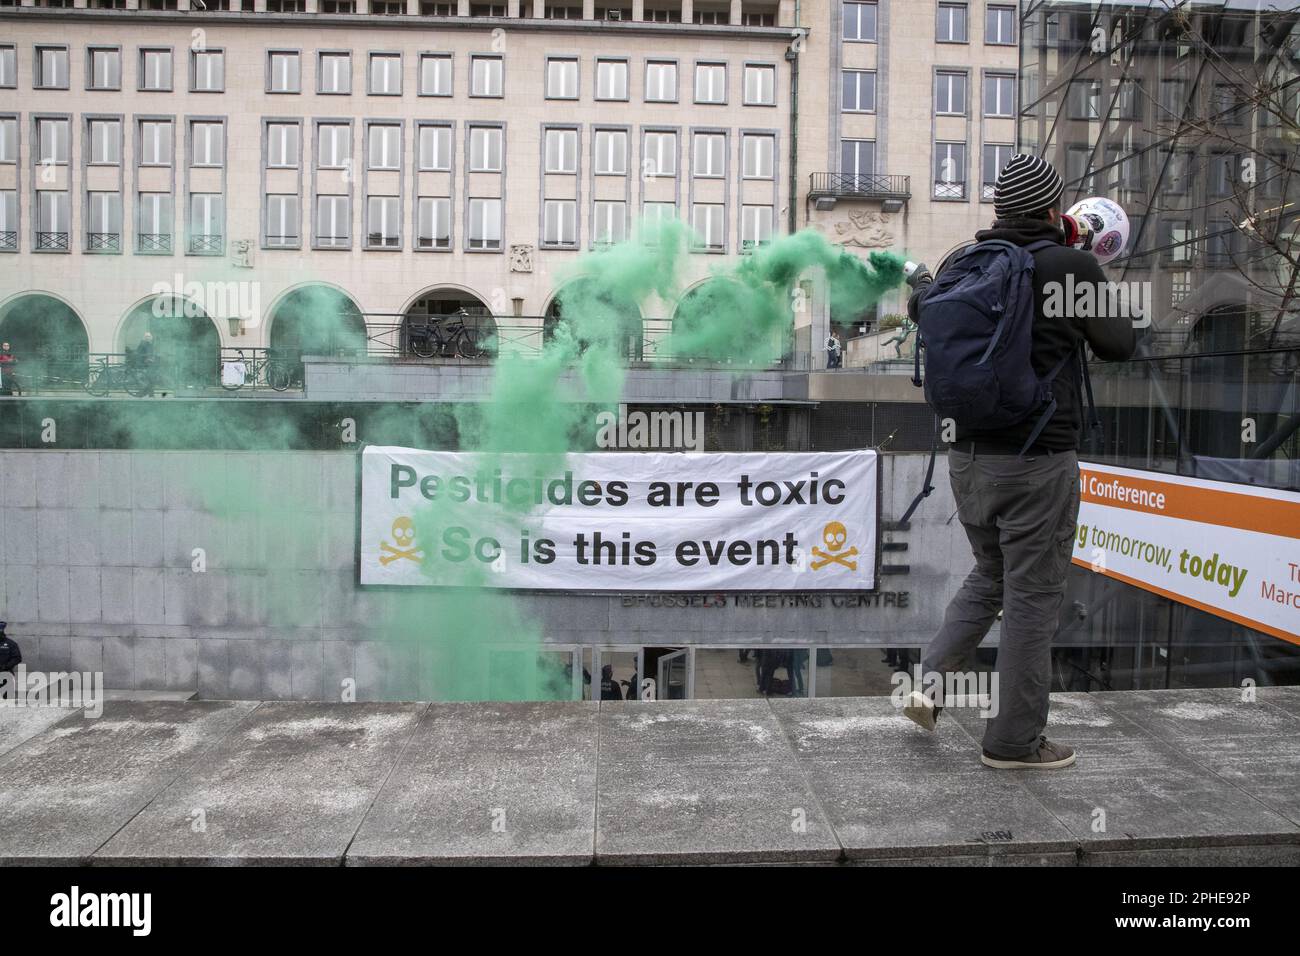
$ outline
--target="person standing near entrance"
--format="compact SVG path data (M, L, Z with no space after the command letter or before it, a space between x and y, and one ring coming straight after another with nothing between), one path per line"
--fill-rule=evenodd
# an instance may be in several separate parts
M1041 405L1022 420L998 428L964 427L960 420L948 455L950 482L976 564L947 608L943 625L924 653L923 680L963 669L1001 612L1003 617L997 659L997 713L986 721L981 762L996 769L1056 769L1075 762L1074 750L1045 738L1051 683L1051 643L1057 629L1073 544L1079 504L1078 450L1082 428L1081 365L1077 358L1083 341L1103 360L1122 361L1134 354L1136 334L1132 318L1044 308L1047 294L1054 289L1092 285L1101 292L1106 279L1094 255L1066 246L1061 217L1062 179L1049 163L1034 155L1018 154L998 173L994 195L996 222L976 235L977 244L999 239L1019 249L975 245L960 255L1005 256L1011 263L1032 255L1032 312L1029 316L1029 358ZM940 297L923 306L928 292L952 290L964 268L977 284L981 274L954 258L933 286L921 265L909 280L916 290L909 299L909 314L925 334ZM933 730L942 707L942 686L911 693L903 712L922 727ZM978 323L944 303L943 318ZM1009 276L1012 282L1024 282L1023 272ZM1002 313L1003 297L993 311Z

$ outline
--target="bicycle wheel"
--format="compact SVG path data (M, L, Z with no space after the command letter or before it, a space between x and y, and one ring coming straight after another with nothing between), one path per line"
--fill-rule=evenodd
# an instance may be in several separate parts
M84 388L90 394L97 397L105 397L112 386L113 374L111 368L105 365L90 369Z
M153 391L149 371L142 369L132 369L125 372L124 379L124 386L126 391L134 397L144 397Z
M442 342L432 333L426 336L412 337L409 341L409 345L412 352L419 357L426 358L432 358L437 354Z
M473 359L481 358L487 353L483 343L484 337L481 331L474 328L465 327L460 330L457 350L463 357Z
M272 363L267 366L266 376L267 384L275 391L285 391L290 386L291 374L289 367L280 363Z

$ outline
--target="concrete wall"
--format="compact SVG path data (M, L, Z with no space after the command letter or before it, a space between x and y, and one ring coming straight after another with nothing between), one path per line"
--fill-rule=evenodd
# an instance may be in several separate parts
M396 641L386 623L426 601L435 616L438 602L455 599L437 588L360 592L354 585L355 457L349 453L114 452L17 450L0 452L0 613L32 669L104 670L106 687L193 690L210 697L336 699L341 680L355 678L358 697L428 697L429 650L419 643ZM690 606L689 595L513 595L523 620L536 622L548 644L750 645L787 642L839 644L906 644L927 642L971 560L953 506L942 457L935 472L938 489L916 514L909 532L884 532L884 540L907 544L907 551L886 551L885 564L910 564L908 573L882 575L880 607L844 607L824 596L813 607L739 606L733 594L723 607ZM925 455L885 455L882 464L883 518L899 516L919 486ZM260 516L247 489L271 489L274 517ZM208 506L218 496L234 505L229 517L218 517ZM509 644L515 634L483 634L483 642ZM205 549L206 571L193 570L195 548Z

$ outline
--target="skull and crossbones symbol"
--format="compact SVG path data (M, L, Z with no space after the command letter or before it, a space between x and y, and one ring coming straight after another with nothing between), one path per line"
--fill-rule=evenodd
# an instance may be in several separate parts
M826 552L815 545L812 549L812 555L821 560L816 560L811 563L812 570L818 570L832 563L837 563L851 570L856 570L857 562L849 559L858 555L857 547L844 549L847 539L847 530L840 522L833 521L825 525L823 532L823 540L827 548Z
M392 525L391 533L396 546L390 544L386 541L381 541L381 549L383 553L379 558L381 565L386 566L399 559L408 559L419 563L421 550L415 547L415 529L411 518L404 516L396 518Z

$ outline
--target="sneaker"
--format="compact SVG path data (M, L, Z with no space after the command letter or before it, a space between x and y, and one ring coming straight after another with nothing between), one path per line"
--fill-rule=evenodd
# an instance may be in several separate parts
M1045 736L1040 736L1037 748L1029 754L1019 758L1006 758L995 755L986 750L982 752L982 764L997 769L1057 769L1067 767L1074 763L1076 759L1075 751L1070 747L1048 741Z
M937 719L943 708L937 706L923 693L919 691L913 691L908 697L903 708L903 714L925 730L932 731L936 730Z

